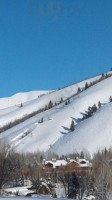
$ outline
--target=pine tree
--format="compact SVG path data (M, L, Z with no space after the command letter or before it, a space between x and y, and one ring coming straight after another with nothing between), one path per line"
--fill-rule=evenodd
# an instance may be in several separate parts
M21 102L20 107L20 108L24 106L23 105Z
M65 105L68 105L68 102L66 100Z
M106 71L105 77L108 78L108 75Z
M73 120L72 121L70 126L70 130L73 131L75 130L75 124Z
M91 117L93 113L92 109L89 105L87 113L86 118Z
M86 90L89 86L87 82L85 84L85 88Z
M110 96L109 101L110 102L112 102L112 96Z
M94 83L90 82L90 86L93 86L93 84Z
M61 97L60 103L64 102L63 101L63 98Z
M99 100L98 104L98 108L101 108L101 102Z
M78 95L81 91L80 87L78 87L77 92Z
M96 112L97 110L97 106L94 104L92 107L93 112Z
M51 109L53 107L53 103L54 102L50 101L49 100L48 109Z

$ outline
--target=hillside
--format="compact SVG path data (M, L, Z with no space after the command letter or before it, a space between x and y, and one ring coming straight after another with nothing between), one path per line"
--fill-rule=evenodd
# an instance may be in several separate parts
M76 127L75 131L73 132L68 133L63 137L58 140L52 147L52 151L53 151L60 155L65 154L76 152L87 151L91 154L92 154L97 150L102 150L104 147L109 148L111 147L112 143L112 103L108 103L101 108L91 117L79 123Z
M11 101L11 106L5 107L5 101L4 103L4 108L1 99L0 103L2 107L0 114L0 127L2 128L8 125L7 127L12 123L12 128L8 128L0 133L0 138L5 140L15 147L18 151L23 152L31 152L39 150L42 151L53 151L61 155L62 154L70 153L76 151L81 151L86 148L91 154L99 148L105 147L110 147L111 143L111 131L112 127L111 122L112 117L111 110L112 105L109 102L109 98L112 94L112 77L105 78L100 81L101 82L97 81L103 76L101 75L98 76L94 77L58 90L51 91L47 93L41 92L45 94L39 97L36 96L41 94L38 91L28 94L27 98L23 97L19 98L15 95L21 106L21 102L23 107L19 106L14 106L18 101ZM82 121L82 118L84 114L88 109L89 106L98 105L99 100L102 104L102 107L89 118ZM75 124L77 124L74 132L70 132L70 126L71 120L74 120ZM45 106L49 104L49 100L53 102L53 107L49 109L45 109ZM91 86L84 90L86 82L91 85ZM79 87L82 91L78 94L77 91ZM108 136L108 140L105 142L107 136ZM68 100L70 102L65 105ZM14 124L15 120L18 123ZM94 84L90 84L94 81ZM8 101L7 97L6 101Z
M18 93L10 97L0 98L0 109L4 109L9 107L18 106L19 106L19 104L23 103L36 99L45 94L49 93L51 91L29 91L31 92L22 93Z

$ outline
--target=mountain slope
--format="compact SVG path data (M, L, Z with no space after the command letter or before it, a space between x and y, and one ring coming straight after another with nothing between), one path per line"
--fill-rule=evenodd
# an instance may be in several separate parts
M66 105L64 101L58 105L56 105L52 108L48 110L41 112L30 118L5 131L0 134L0 138L7 140L11 145L15 146L16 149L21 152L31 152L39 150L44 151L51 150L49 151L54 151L59 154L68 153L68 149L70 149L70 152L76 151L80 151L84 148L89 147L91 153L99 147L99 142L95 147L95 143L93 146L94 148L91 147L91 140L88 139L88 135L92 127L91 137L97 133L95 132L100 132L100 126L96 126L98 129L93 129L92 125L88 125L96 122L94 116L99 115L98 116L97 121L101 120L101 124L104 122L98 111L95 115L89 119L85 120L81 122L83 115L87 110L89 106L93 106L93 103L97 105L99 100L103 104L109 102L109 98L112 93L112 77L106 79L101 81L76 95L78 87L84 88L86 82L90 83L91 82L100 79L101 75L95 77L67 87L62 89L53 91L38 98L39 99L34 99L27 102L23 103L23 107L16 108L15 110L11 108L3 109L4 113L1 113L0 118L1 123L0 126L2 126L15 120L27 114L43 108L48 104L51 99L53 103L59 102L62 97L63 100L70 99L70 104ZM78 124L75 131L71 134L69 128L72 119ZM39 123L39 119L43 118L43 123ZM108 112L111 120L110 109L109 108ZM94 141L97 140L95 136ZM80 140L82 136L83 140ZM92 121L90 124L89 120ZM111 122L108 120L109 124ZM108 132L110 130L108 127ZM87 146L88 142L89 143L88 147ZM112 128L111 125L109 127ZM108 106L111 107L111 105Z
M29 91L31 92L22 93L18 93L10 97L0 98L0 109L4 109L10 107L17 106L22 103L24 103L28 101L30 101L36 99L40 96L50 92L51 91Z
M85 150L92 154L97 150L100 150L104 148L104 147L109 148L112 146L112 103L108 103L108 104L99 109L92 117L83 121L79 124L76 126L76 130L74 132L68 133L63 137L60 139L53 145L51 150L55 152L60 155L69 153L85 151Z
M69 105L64 107L56 112L52 114L50 114L50 118L53 120L47 121L45 122L36 126L33 132L33 134L34 134L32 138L33 146L31 146L31 142L28 139L26 143L24 138L24 144L22 148L24 150L31 151L37 148L45 151L51 146L61 137L65 137L67 132L69 132L69 130L70 124L72 119L76 119L82 118L82 114L80 113L84 113L88 108L88 106L92 106L95 102L97 104L99 100L103 103L107 102L109 101L109 97L111 93L112 83L112 77L108 79L95 85L82 93L76 97L74 99ZM19 150L21 148L20 146Z
M17 106L11 107L11 110L9 107L7 112L7 109L1 111L2 115L0 115L0 128L6 125L14 122L15 120L22 119L24 116L29 115L34 112L45 108L45 105L48 105L49 101L51 100L53 103L58 102L62 99L61 98L65 99L69 98L75 94L77 93L77 91L78 87L83 88L84 88L86 82L88 82L88 84L93 81L96 80L97 80L102 76L101 75L94 77L76 84L71 85L67 87L63 88L62 89L53 91L45 95L33 100L31 100L27 102L23 103L23 107Z

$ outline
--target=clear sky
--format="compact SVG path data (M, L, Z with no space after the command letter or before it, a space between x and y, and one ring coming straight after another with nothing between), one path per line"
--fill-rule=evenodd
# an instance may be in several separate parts
M108 71L112 66L112 0L0 0L0 97L13 95L14 93L35 90L45 90L54 89L65 86L72 83L100 73Z

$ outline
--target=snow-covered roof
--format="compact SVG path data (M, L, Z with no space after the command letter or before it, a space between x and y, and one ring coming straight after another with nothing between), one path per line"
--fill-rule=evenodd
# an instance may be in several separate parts
M80 164L82 162L89 163L89 161L83 158L84 159L80 159L80 157L78 160Z
M65 166L67 163L67 161L63 160L58 160L54 163L53 164L53 168L59 167L60 166Z
M90 160L82 159L78 159L79 163L80 166L83 167L91 167L93 165L88 161Z
M73 163L72 162L79 164L76 160L72 159L70 159L69 163Z
M53 162L49 160L50 161L45 161L45 165L49 164L49 163L53 165Z
M67 163L67 161L63 160L57 160L54 162L50 161L46 161L45 164L46 165L49 163L53 165L53 169L54 168L61 166L65 166Z

